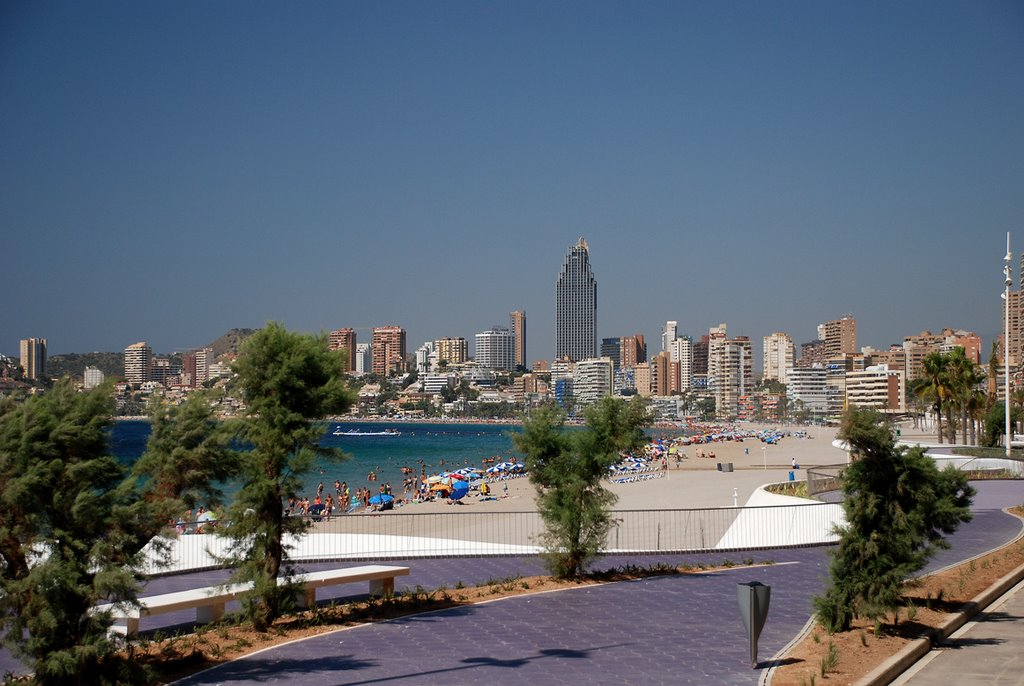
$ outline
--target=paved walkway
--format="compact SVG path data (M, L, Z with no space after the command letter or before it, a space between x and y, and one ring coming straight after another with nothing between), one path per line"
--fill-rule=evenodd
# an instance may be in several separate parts
M991 686L1024 685L1024 654L1020 650L1024 637L1024 582L1015 587L977 617L956 632L939 647L933 650L901 677L894 682L894 686L945 686L952 683L961 686Z
M762 666L802 628L811 613L811 597L822 590L826 581L829 547L754 552L605 558L602 567L659 562L717 562L752 557L757 561L774 560L775 565L694 576L656 578L507 599L344 630L267 650L193 677L182 684L253 684L286 683L290 686L387 683L510 684L589 681L598 684L757 684L762 670L750 669L748 650L736 603L736 584L755 580L772 586L771 610L760 643ZM961 527L951 540L953 547L929 566L934 570L998 546L1015 537L1021 525L998 509L1024 501L1024 482L986 482L978 484L974 521ZM413 572L401 584L429 588L539 573L542 567L536 558L473 558L407 561ZM224 579L221 571L157 579L149 585L149 594L212 584ZM168 615L146 620L154 624L188 625L188 617ZM365 593L365 584L335 589L338 598ZM8 655L0 655L0 672L22 670Z

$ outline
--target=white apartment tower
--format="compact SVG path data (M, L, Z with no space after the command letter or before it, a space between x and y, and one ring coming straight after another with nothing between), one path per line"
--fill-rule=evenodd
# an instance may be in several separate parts
M475 362L480 366L488 369L512 371L515 367L515 336L508 328L494 326L488 331L475 334Z
M662 331L662 351L671 353L675 342L677 338L678 322L673 320L666 321Z
M693 373L693 344L691 338L683 336L675 339L670 349L670 358L672 363L678 363L678 388L684 393L689 391L692 387Z
M763 380L775 380L784 384L787 383L787 370L793 369L795 362L795 347L792 339L787 333L775 332L763 338Z
M152 350L146 342L138 342L127 347L124 352L124 368L126 381L133 385L140 385L151 380Z
M597 402L602 398L612 394L614 378L614 364L611 358L605 357L582 360L576 363L573 373L573 390L575 399L578 405L585 406Z
M356 365L355 370L357 374L368 374L372 369L372 346L368 343L357 343L356 348L356 353L355 357Z

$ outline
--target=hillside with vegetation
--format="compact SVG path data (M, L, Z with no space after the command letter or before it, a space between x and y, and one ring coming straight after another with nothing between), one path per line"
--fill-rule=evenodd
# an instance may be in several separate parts
M124 351L113 352L70 353L48 356L47 361L47 376L55 379L67 376L77 381L82 382L85 366L94 366L101 370L107 378L122 378L124 373ZM236 354L241 343L255 332L255 329L241 328L232 328L205 347L213 348L215 360L219 360L227 354ZM181 364L181 353L171 354L172 364ZM156 352L157 355L163 356L168 354Z
M123 352L91 352L89 353L70 353L48 356L46 362L46 375L51 378L62 378L66 376L79 382L83 380L84 369L88 366L98 367L107 378L118 377L123 377L124 371L124 359Z
M214 358L219 361L224 355L231 354L237 354L239 347L244 340L255 333L258 330L247 328L232 328L214 341L205 346L213 349L214 353Z

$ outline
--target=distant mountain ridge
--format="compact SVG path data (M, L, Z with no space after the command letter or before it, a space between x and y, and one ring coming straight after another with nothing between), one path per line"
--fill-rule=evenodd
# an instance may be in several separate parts
M68 376L81 382L86 366L92 366L101 370L107 378L124 376L124 353L120 352L110 352L70 353L48 356L46 373L48 377L57 378ZM214 359L218 361L227 354L236 354L242 342L258 330L243 328L232 328L212 342L202 347L212 348L214 352ZM168 354L156 352L156 355L164 356ZM173 354L177 358L180 362L180 354Z
M227 354L237 354L238 349L243 341L257 331L257 329L245 328L232 328L215 340L205 346L213 349L214 353L214 358L219 361L221 357Z

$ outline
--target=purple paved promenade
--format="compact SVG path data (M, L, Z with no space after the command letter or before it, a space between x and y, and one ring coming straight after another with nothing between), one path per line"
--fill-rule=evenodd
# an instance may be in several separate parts
M598 684L756 684L761 672L749 668L744 634L736 604L736 584L755 580L772 586L772 604L758 654L764 663L798 633L811 613L811 597L824 588L830 548L814 547L784 550L604 558L597 568L634 564L737 561L750 556L757 562L772 560L776 565L695 576L655 578L502 600L368 625L282 646L227 664L181 683L190 684L253 684L286 683L291 686L384 683L509 684L589 681ZM941 553L928 568L937 569L1001 545L1018 535L1019 521L1001 512L1000 508L1024 502L1024 482L976 482L975 519L951 537L952 549ZM540 560L532 558L407 559L412 575L398 579L399 586L433 588L542 573ZM208 572L155 579L146 589L150 594L220 583L224 572ZM189 627L189 613L145 619L141 629ZM336 599L365 595L365 583L333 588ZM7 654L0 654L0 673L24 669ZM337 566L333 563L305 567L309 569Z

